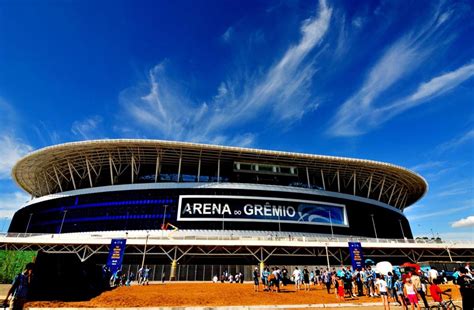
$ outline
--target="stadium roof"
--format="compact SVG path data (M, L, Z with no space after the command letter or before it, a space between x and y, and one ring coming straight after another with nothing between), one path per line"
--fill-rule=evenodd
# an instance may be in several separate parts
M401 210L417 201L426 193L428 186L424 178L409 170L395 165L369 160L256 149L158 140L121 139L119 140L97 140L67 143L44 148L31 153L19 160L13 168L12 175L19 186L36 197L75 189L102 186L115 185L118 177L128 176L127 183L141 183L145 181L138 176L146 170L153 172L166 165L171 165L184 171L191 168L195 170L202 165L217 165L221 162L243 162L270 163L298 167L308 184L315 182L326 190L347 193L384 202ZM146 182L154 182L148 179Z

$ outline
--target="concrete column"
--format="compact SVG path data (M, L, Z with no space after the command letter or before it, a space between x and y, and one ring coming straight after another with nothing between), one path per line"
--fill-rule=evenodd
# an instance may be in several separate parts
M176 281L177 262L177 260L172 260L171 266L170 277L170 281Z
M260 276L262 276L264 268L265 268L265 264L264 261L260 261L260 265L259 263L260 267Z

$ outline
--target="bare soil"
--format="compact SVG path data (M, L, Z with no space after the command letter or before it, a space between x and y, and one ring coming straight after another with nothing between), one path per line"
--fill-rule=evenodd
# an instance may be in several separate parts
M294 286L287 286L282 288L280 293L272 292L263 292L260 287L260 292L254 292L253 284L209 283L167 283L142 286L120 287L104 293L88 301L78 302L64 302L60 301L40 302L34 301L27 303L26 307L155 307L198 306L206 307L219 306L260 305L290 305L299 304L303 305L325 303L344 303L337 299L334 293L328 295L324 287L312 286L310 291L295 291ZM366 296L346 300L347 303L380 302L381 298L371 298ZM451 288L453 300L460 300L460 295L458 288L453 285L443 285L442 289ZM427 301L432 301L430 296Z

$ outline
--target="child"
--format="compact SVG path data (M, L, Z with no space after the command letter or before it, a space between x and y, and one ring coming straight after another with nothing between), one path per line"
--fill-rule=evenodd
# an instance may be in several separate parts
M403 289L403 283L401 279L397 277L395 280L394 286L395 294L394 294L399 306L403 306L404 310L406 308L405 299Z
M408 299L411 305L411 309L414 310L416 304L416 308L419 309L418 300L416 290L412 282L412 279L408 277L404 286L404 292Z
M337 283L338 299L343 300L344 302L345 298L344 287L344 282L342 278L341 277L337 277Z
M388 301L388 287L386 281L380 276L382 275L377 274L376 277L375 285L376 285L380 294L384 307L385 310L390 310L389 304Z
M450 294L446 293L452 291L449 289L442 291L438 285L442 281L439 279L433 279L433 283L431 284L429 289L430 291L430 293L434 301L439 303L444 308L446 308L445 302L442 300L442 296L443 294L449 296L450 298Z

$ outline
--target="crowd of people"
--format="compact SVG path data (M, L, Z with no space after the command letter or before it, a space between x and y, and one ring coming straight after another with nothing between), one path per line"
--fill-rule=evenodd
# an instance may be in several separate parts
M294 291L310 291L314 286L326 290L328 294L333 294L340 300L360 296L381 297L385 309L390 309L390 302L396 302L405 309L421 309L419 299L425 308L429 308L427 298L428 291L432 299L440 306L447 309L443 294L450 297L450 290L442 290L439 285L446 279L434 267L426 273L420 270L399 274L393 272L376 273L371 266L354 270L350 267L337 269L320 269L310 270L306 266L300 269L296 267L290 272L287 268L271 267L266 266L261 270L257 267L252 271L255 292L261 291L279 292L282 286L294 287ZM10 296L12 296L10 307L14 309L22 309L27 297L33 270L35 264L29 263L22 272L16 276L3 304L7 306ZM463 309L474 309L474 270L467 264L456 271L456 284L460 287ZM132 271L128 276L119 270L109 277L112 286L130 285L136 279ZM233 275L226 271L221 274L220 279L216 274L213 278L214 282L244 283L244 275L241 271ZM137 280L140 285L149 285L150 268L146 266L138 269ZM105 275L108 269L104 267ZM164 273L161 280L164 281Z
M334 294L338 300L367 296L381 298L385 309L390 309L390 302L394 302L406 309L420 309L420 299L426 309L430 307L427 297L428 290L434 302L445 308L447 303L443 300L443 294L451 298L449 289L443 291L438 285L446 281L435 268L431 269L426 273L420 270L398 275L393 271L382 274L374 271L371 266L354 270L350 267L330 270L326 269L309 270L306 266L300 270L297 266L290 272L287 268L271 267L266 266L261 272L257 266L254 270L252 276L254 284L254 291L260 291L279 292L282 286L294 287L294 291L309 291L313 287L319 287L326 290L328 294ZM460 287L463 303L463 309L474 309L472 300L474 296L473 285L474 273L470 271L469 263L465 266L458 269L457 283Z
M244 275L242 272L238 272L234 275L226 270L218 277L218 275L217 274L213 276L213 282L216 283L220 281L222 283L226 282L233 283L239 283L243 284L244 282Z
M148 266L144 266L138 269L137 274L132 271L131 270L128 274L123 272L120 268L113 273L111 273L107 266L103 266L103 277L109 281L109 287L127 286L131 286L134 281L137 281L138 285L149 285L151 270ZM165 282L165 275L163 272L161 279L162 283Z

